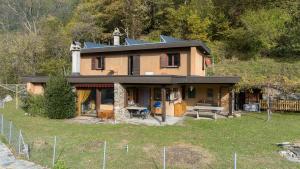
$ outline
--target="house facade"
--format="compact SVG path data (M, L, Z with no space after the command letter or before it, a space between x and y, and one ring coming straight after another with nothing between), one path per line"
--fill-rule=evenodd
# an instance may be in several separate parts
M77 99L77 111L78 115L95 115L107 111L114 112L114 118L121 121L126 115L126 107L131 104L136 104L146 107L153 113L161 114L164 122L167 116L180 116L184 114L183 107L191 107L201 103L224 107L224 112L230 114L233 110L234 95L232 91L234 85L239 81L239 77L216 77L206 76L207 62L209 57L210 51L201 41L191 41L179 40L171 37L161 36L161 42L155 43L151 43L130 39L125 39L126 45L119 45L119 38L117 30L114 31L114 45L112 46L90 43L86 43L82 49L79 43L71 44L72 60L72 74L67 78L71 85L76 89ZM32 94L42 94L44 86L48 78L44 76L29 76L23 78L27 83L27 91ZM153 105L157 102L161 103L161 112L157 112Z

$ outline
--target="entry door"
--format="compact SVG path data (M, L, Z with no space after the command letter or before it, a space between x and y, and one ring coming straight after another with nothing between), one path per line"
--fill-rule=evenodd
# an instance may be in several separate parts
M131 55L133 56L128 56L128 75L140 75L140 56L138 55Z
M230 92L229 91L229 87L220 87L220 93L221 107L224 107L224 111L226 112L229 111L229 102L230 104L229 100L230 98L229 96Z

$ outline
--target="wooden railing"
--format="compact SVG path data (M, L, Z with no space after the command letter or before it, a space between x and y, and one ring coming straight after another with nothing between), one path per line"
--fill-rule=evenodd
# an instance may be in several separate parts
M300 100L273 100L271 103L271 109L274 111L300 111ZM261 109L265 110L269 107L267 105L267 100L260 100L260 105Z

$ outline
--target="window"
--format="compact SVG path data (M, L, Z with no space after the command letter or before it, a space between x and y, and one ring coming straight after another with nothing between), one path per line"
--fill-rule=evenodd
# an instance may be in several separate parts
M208 88L207 91L207 99L208 101L212 101L213 99L213 89L212 88Z
M188 88L188 98L195 98L196 96L196 91L195 87L192 86Z
M161 89L159 88L154 88L154 100L156 101L160 101L161 99Z
M105 89L101 89L101 104L113 104L114 100L114 89L112 88L103 88Z
M167 53L168 59L168 67L179 67L180 65L180 53L169 53L168 55Z
M99 56L101 57L97 57L96 60L96 69L100 69L103 70L104 68L104 56Z

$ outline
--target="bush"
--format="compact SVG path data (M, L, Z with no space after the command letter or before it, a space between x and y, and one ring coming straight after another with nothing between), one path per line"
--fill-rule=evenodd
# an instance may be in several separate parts
M44 96L42 95L30 95L24 98L23 99L23 103L22 108L29 114L34 116L38 115L43 116L45 115L45 107Z
M59 160L54 164L56 165L52 168L55 169L68 169L66 166L64 161L60 160Z
M45 94L45 112L46 116L52 119L59 119L70 118L74 117L76 109L75 96L74 92L73 92L71 87L64 76L50 76L48 82L46 83Z

